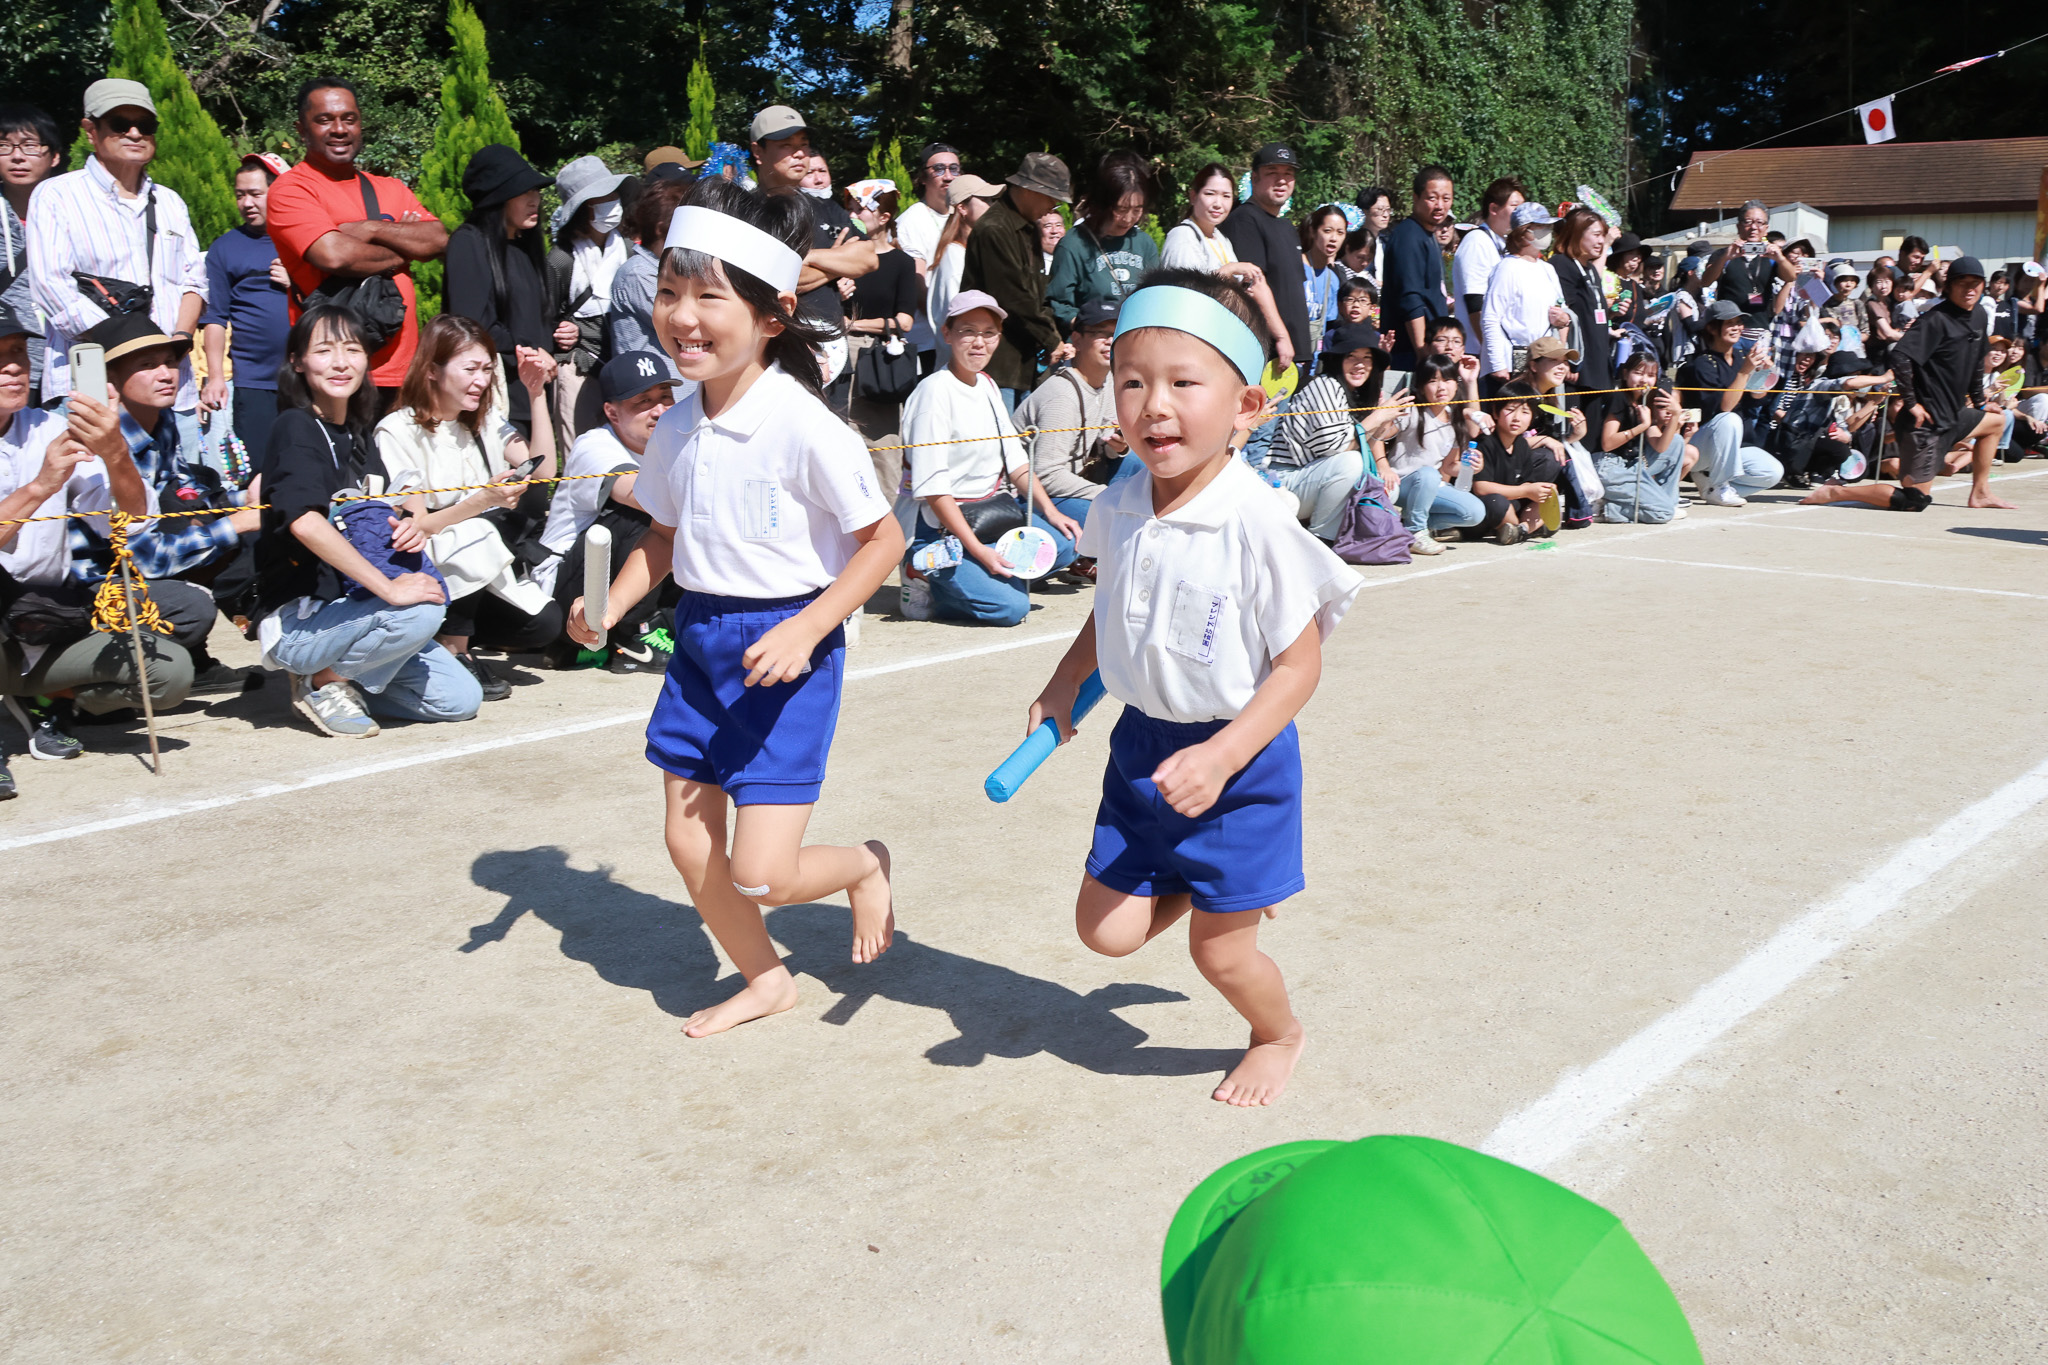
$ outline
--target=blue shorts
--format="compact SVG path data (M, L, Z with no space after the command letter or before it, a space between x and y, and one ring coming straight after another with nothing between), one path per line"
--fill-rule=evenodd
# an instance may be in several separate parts
M738 804L814 804L819 797L839 708L844 666L844 628L836 626L813 651L810 670L791 683L744 687L743 653L771 628L801 611L817 594L785 599L749 599L686 592L675 608L674 651L647 730L647 759L682 779L721 787Z
M1110 889L1137 896L1191 895L1195 908L1220 914L1270 907L1303 889L1301 794L1302 779L1297 733L1292 723L1226 783L1215 805L1198 817L1180 816L1161 798L1149 777L1168 756L1215 735L1227 722L1176 723L1156 720L1134 707L1126 707L1111 734L1110 753L1087 873Z

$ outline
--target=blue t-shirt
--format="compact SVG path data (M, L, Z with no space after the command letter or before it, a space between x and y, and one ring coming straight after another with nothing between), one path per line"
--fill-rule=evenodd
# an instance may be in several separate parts
M1338 275L1334 268L1327 266L1319 272L1312 270L1304 259L1302 264L1306 305L1311 324L1322 323L1326 337L1332 329L1332 321L1337 315L1337 299L1340 283Z
M200 325L223 325L231 327L230 351L235 384L254 389L275 389L277 369L282 362L289 325L286 292L270 280L269 270L278 253L266 232L243 225L220 235L206 253L209 299L199 321Z

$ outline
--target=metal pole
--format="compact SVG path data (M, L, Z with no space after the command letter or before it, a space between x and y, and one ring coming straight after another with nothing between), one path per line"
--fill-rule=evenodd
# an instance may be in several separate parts
M145 717L153 774L161 778L162 773L160 749L154 725L153 705L147 676L145 653L136 612L132 578L128 562L124 556L119 563L130 636L136 663L141 702Z

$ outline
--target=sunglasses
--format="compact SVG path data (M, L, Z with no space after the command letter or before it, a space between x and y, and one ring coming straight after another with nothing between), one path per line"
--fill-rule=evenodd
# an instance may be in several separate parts
M113 113L101 117L98 121L104 128L118 135L124 135L134 131L148 137L155 137L160 123L155 115L147 115L134 119Z
M931 174L941 176L952 176L956 177L962 173L962 166L958 163L928 163L926 170Z

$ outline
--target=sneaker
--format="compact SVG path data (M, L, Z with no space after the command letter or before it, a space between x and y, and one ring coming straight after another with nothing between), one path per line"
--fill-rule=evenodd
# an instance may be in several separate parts
M1689 515L1689 510L1687 504L1680 500L1675 506L1673 511L1672 520L1684 519Z
M1425 533L1419 533L1413 536L1409 547L1411 555L1432 556L1444 553L1446 547Z
M262 685L261 673L256 670L232 667L203 656L195 661L195 676L188 695L193 697L237 695L246 690L255 690Z
M0 801L13 799L18 795L15 781L6 763L4 754L0 754Z
M1593 521L1593 517L1587 516L1585 517L1569 517L1562 520L1561 524L1562 530L1573 531L1589 528Z
M1077 559L1065 569L1060 570L1056 577L1078 586L1094 586L1098 580L1098 566L1096 560L1084 557Z
M315 689L307 675L290 674L292 705L321 733L330 737L346 738L367 737L380 733L380 727L370 715L352 685L340 680Z
M656 630L643 633L636 641L621 641L613 646L609 660L604 666L612 674L665 673L669 666L672 649L663 647L664 643L672 647L673 641L666 631Z
M1693 487L1696 500L1704 504L1708 500L1710 488L1706 475L1697 468L1690 477Z
M1453 545L1461 542L1464 538L1465 533L1464 528L1446 527L1437 530L1431 533L1434 540L1447 545Z
M1705 499L1707 505L1728 508L1739 508L1747 505L1747 500L1735 492L1732 486L1725 485L1709 491Z
M915 621L928 621L933 619L933 598L929 583L921 578L914 578L902 586L900 597L900 612L905 619Z
M6 700L7 708L27 733L29 754L34 760L59 761L78 758L85 752L85 746L70 733L72 708L67 699L36 699L26 703L10 695Z
M454 656L480 683L484 702L507 699L512 691L510 683L491 669L470 651L465 651Z
M1502 546L1512 546L1520 542L1523 538L1519 523L1511 518L1504 518L1494 534L1495 542Z

